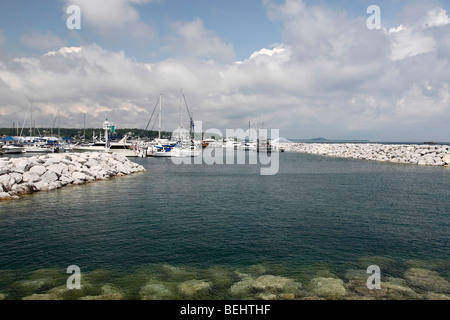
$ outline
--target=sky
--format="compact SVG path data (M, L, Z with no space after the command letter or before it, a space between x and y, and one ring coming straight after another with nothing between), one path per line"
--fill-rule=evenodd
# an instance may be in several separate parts
M450 141L450 1L362 0L31 0L0 1L0 127L30 127L30 117L37 127L50 128L56 123L56 117L60 115L62 128L101 127L106 118L115 123L117 128L146 128L160 95L162 95L162 130L173 131L180 125L189 127L182 92L195 121L202 121L203 130L247 129L250 122L254 128L279 129L282 137L293 139L323 138L334 139L360 139L374 141ZM79 20L67 9L74 5L79 8ZM373 4L380 8L379 16L367 10ZM380 28L369 28L367 23L379 20ZM80 21L79 28L68 28L68 22Z

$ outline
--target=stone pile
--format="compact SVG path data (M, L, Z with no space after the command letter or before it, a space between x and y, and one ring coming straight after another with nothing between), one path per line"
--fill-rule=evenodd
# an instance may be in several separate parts
M310 144L306 143L287 143L283 145L286 151L305 153L312 154L335 157L357 159L378 161L396 163L437 166L446 166L450 165L450 147L446 145L400 145L378 144L322 144L314 143Z
M117 176L121 176L139 172L145 171L144 167L138 164L132 162L126 157L112 153L106 153L96 152L92 153L51 154L39 156L14 158L0 158L0 200L16 199L21 195L39 191L48 191L60 188L69 185L77 185L98 180L103 180Z

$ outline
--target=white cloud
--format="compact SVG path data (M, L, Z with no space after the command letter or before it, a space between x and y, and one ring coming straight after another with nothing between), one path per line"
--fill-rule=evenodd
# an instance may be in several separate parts
M141 21L139 13L135 6L142 5L152 2L154 0L113 0L103 1L81 0L64 0L66 5L77 5L81 8L82 28L84 27L84 23L99 33L110 37L117 36L117 34L124 34L133 38L152 40L157 37L156 32L148 25Z
M29 101L33 101L37 109L36 116L41 124L51 123L58 108L63 110L63 126L82 125L82 113L86 113L93 125L100 126L106 116L121 127L145 127L160 93L164 94L163 103L163 129L172 130L179 125L179 92L182 87L196 120L204 120L204 128L246 128L249 121L265 121L265 127L280 128L282 135L292 138L298 137L361 138L389 140L406 138L420 141L425 134L437 134L430 139L447 139L449 130L435 124L450 116L448 107L450 82L448 67L450 57L449 32L450 24L445 24L445 15L438 9L432 19L438 26L424 26L423 22L430 18L429 11L424 11L416 24L402 22L402 26L386 32L366 29L364 18L350 19L344 12L307 6L301 1L288 0L284 5L266 2L269 15L283 24L283 42L273 47L261 48L239 63L235 63L233 47L219 38L215 32L207 30L200 19L189 22L178 22L173 25L174 36L169 44L171 50L180 50L181 56L149 64L138 63L124 52L107 50L97 45L52 50L38 58L20 57L0 64L1 123L6 126L26 111Z
M424 33L408 29L404 29L402 30L398 30L395 32L391 33L391 42L392 40L390 58L393 60L402 60L409 57L413 57L422 54L428 53L434 51L436 48L436 43L433 37Z
M435 8L427 12L427 18L425 22L425 26L430 27L444 26L450 24L450 19L447 13L444 9L440 8Z
M391 49L390 58L393 60L401 60L423 54L429 53L435 51L437 48L435 30L436 27L444 27L450 24L450 19L444 9L440 8L435 8L427 11L425 15L417 21L415 21L406 25L401 24L399 27L390 29L388 33L391 44Z
M43 55L46 56L52 56L60 54L61 55L65 57L71 54L81 52L82 48L80 47L63 47L56 51L50 51Z
M199 17L190 22L183 22L179 21L171 25L174 33L173 37L169 39L169 47L173 52L177 52L182 56L186 55L196 57L208 59L212 59L229 62L233 60L235 56L234 50L232 45L221 40L214 31L208 30L204 27L203 22Z

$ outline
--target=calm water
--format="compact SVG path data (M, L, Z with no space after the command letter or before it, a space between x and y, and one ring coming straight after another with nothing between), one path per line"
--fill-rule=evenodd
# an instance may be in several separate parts
M423 265L431 266L443 277L450 278L450 169L391 164L332 158L292 153L281 153L279 174L272 176L260 176L258 165L174 165L170 159L140 158L130 160L143 164L147 172L102 182L64 188L56 191L23 196L20 200L0 203L0 293L5 292L15 299L21 297L13 284L38 270L47 269L65 270L69 265L78 265L83 271L110 270L110 280L128 276L143 266L170 266L198 271L213 268L244 270L253 266L273 266L277 275L307 279L322 270L338 275L355 268L366 268L372 264L381 265L383 276L401 277L412 261L421 261Z

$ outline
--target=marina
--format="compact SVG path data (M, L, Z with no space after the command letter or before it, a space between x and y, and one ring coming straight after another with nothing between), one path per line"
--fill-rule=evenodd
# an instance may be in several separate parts
M132 159L147 170L143 173L22 196L18 200L1 202L0 229L3 239L0 255L0 293L7 299L271 299L444 299L449 297L448 273L450 266L447 253L450 245L448 241L450 203L449 170L442 167L407 165L339 158L285 151L280 159L280 172L270 178L259 175L259 165L206 165L175 165L170 161L149 157ZM81 267L83 289L75 292L65 289L66 269L70 264ZM368 277L366 270L371 265L381 266L382 291L368 291L365 284Z
M11 305L15 317L27 309L35 317L39 310L22 306L16 301L95 300L123 300L97 309L103 317L125 310L123 301L146 300L154 302L139 303L152 318L216 318L258 316L267 319L302 318L307 304L315 314L328 310L336 318L336 308L320 308L335 299L348 315L350 301L369 301L372 313L387 311L376 308L372 301L450 301L450 88L450 1L409 1L387 0L377 4L324 0L190 1L114 0L105 6L96 1L15 1L0 1L0 305ZM411 313L423 306L415 303Z

